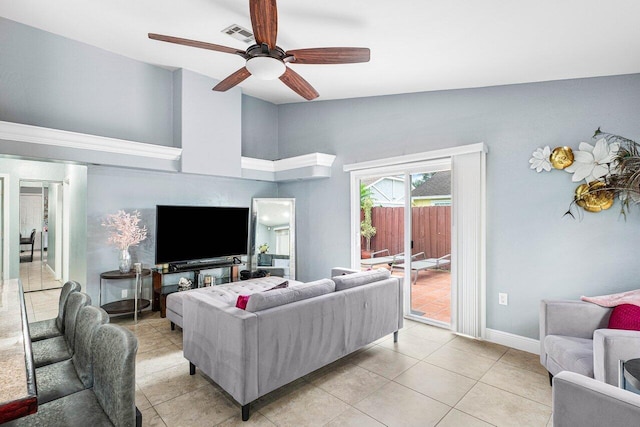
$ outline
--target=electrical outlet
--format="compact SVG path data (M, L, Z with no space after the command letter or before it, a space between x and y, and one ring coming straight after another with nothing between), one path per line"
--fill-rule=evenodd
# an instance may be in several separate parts
M126 298L128 295L128 291L129 290L125 289L121 291L121 296L122 298Z
M499 304L502 305L508 305L508 294L506 293L499 293Z

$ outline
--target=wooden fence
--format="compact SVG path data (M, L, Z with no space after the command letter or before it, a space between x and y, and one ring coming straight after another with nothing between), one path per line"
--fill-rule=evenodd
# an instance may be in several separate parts
M426 258L437 258L451 253L451 206L445 206L428 207L412 207L412 222L413 228L412 232L413 248L412 253L425 252ZM384 249L388 249L392 255L404 252L404 207L373 207L372 212L372 224L376 229L376 234L371 240L371 251L376 251ZM366 248L366 242L363 237L361 244L362 249Z

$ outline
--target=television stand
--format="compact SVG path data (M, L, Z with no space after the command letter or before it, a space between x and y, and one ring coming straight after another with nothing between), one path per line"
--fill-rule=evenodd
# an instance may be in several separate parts
M166 297L171 293L178 291L178 286L179 274L184 273L192 273L193 277L193 283L192 288L199 288L201 271L223 268L228 270L228 282L239 281L239 273L240 267L244 267L244 264L227 263L219 264L190 263L192 264L181 264L179 269L169 269L165 270L157 269L153 269L152 274L153 293L152 304L152 311L160 311L163 319L166 315Z

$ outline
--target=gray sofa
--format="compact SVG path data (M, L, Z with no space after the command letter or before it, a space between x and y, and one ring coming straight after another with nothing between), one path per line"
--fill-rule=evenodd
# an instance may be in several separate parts
M332 269L332 278L306 283L295 283L287 288L252 293L245 311L225 300L225 294L220 299L212 292L183 292L174 298L181 299L182 316L171 321L182 321L184 356L190 361L191 375L198 368L232 396L242 407L242 418L246 421L249 417L250 403L260 397L340 358L392 332L395 340L403 322L401 278L392 277L387 269L358 272L346 269Z
M617 385L619 360L627 360L640 357L640 331L607 329L612 309L600 306L592 303L575 300L542 300L540 307L540 363L549 371L550 378L564 370L581 374L612 385Z

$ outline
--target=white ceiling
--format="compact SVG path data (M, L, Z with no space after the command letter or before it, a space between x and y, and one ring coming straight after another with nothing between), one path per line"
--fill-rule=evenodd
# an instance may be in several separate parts
M289 65L320 92L319 100L325 100L588 77L640 73L640 0L342 0L278 0L279 29L277 43L284 50L315 47L367 47L371 49L371 62L342 65ZM149 32L199 40L245 50L247 45L220 31L234 23L251 29L247 0L0 0L0 16L149 63L171 68L184 68L221 80L245 64L240 56L172 44L148 39ZM243 93L278 104L305 101L278 80L263 81L250 77L240 85Z

